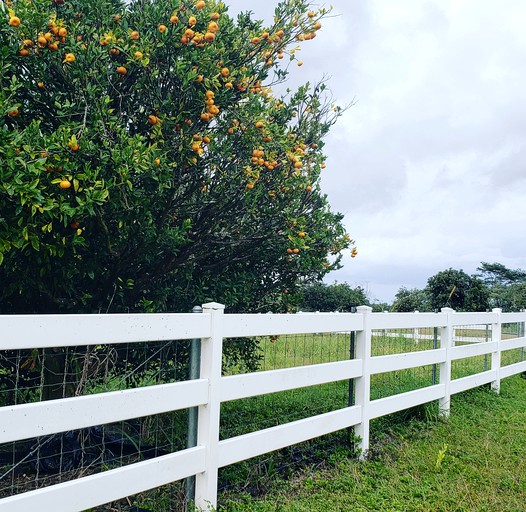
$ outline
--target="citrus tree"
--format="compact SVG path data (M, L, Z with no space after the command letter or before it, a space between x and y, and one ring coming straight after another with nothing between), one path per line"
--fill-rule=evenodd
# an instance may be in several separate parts
M272 92L297 66L300 46L315 38L326 10L312 10L305 0L287 0L277 5L272 25L267 27L246 13L233 20L223 3L209 0L133 0L130 4L114 0L4 0L0 12L0 312L19 313L153 311L186 311L194 304L211 299L224 303L232 310L286 310L294 305L295 292L303 281L316 280L339 265L341 251L353 245L341 224L342 216L331 211L318 183L324 166L323 138L342 111L326 97L324 82L282 94Z

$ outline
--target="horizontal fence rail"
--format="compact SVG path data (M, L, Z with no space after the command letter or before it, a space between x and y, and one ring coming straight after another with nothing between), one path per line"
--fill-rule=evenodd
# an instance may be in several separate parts
M429 402L438 401L441 415L448 417L451 395L486 384L498 392L501 379L526 371L524 326L526 313L503 313L498 309L485 313L458 313L446 307L439 313L373 313L370 307L359 307L357 313L246 314L224 314L222 304L204 304L202 314L0 316L0 351L17 351L29 349L52 350L56 347L103 346L159 341L200 340L200 376L191 380L139 386L72 397L0 406L0 443L15 442L180 410L197 409L196 446L78 478L73 480L0 498L0 511L13 512L31 510L81 511L195 475L195 505L204 511L217 506L218 468L350 427L360 436L359 447L364 458L369 447L369 422L373 419ZM220 440L219 436L221 403L333 383L342 381L353 381L353 402L343 408ZM352 349L347 360L295 365L290 368L222 375L223 348L233 338L237 339L335 333L352 339ZM375 398L371 396L371 381L387 374L411 371L423 367L432 369L432 378L422 381L418 388ZM502 332L502 324L518 324L516 335ZM473 369L456 366L465 361L475 361ZM18 362L19 367L31 364L29 357ZM507 356L521 351L520 361Z

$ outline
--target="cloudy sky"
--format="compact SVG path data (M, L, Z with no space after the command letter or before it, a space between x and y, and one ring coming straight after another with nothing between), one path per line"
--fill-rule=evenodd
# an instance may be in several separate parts
M315 40L305 43L300 54L305 66L293 72L297 81L315 81L329 74L329 86L339 105L355 103L333 128L325 146L329 161L321 184L334 209L345 214L345 223L360 252L356 259L345 256L343 269L330 275L328 280L364 286L373 300L390 301L401 286L422 288L430 276L451 266L473 274L481 261L498 262L510 267L526 269L526 153L524 143L526 132L526 2L512 0L332 0L333 11ZM252 10L258 18L269 18L277 0L226 0L232 11Z

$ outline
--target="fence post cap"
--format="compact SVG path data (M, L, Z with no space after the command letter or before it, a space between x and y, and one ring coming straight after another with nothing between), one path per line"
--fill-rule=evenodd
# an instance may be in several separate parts
M368 313L372 312L372 307L363 305L357 307L356 310L359 313Z
M446 313L453 313L456 311L452 308L448 307L442 307L441 310L441 312Z
M220 310L224 310L225 309L225 305L215 302L208 302L210 303L203 304L202 307L204 309Z

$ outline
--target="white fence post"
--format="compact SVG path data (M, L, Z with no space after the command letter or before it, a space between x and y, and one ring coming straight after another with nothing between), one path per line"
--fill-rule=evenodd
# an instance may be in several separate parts
M440 348L446 350L446 358L444 362L440 364L440 371L439 382L445 386L445 392L443 397L439 399L439 415L445 418L448 418L450 413L450 403L451 395L450 391L451 375L451 349L453 345L453 339L454 329L452 316L455 310L446 307L441 309L442 312L447 314L446 326L441 328L440 344Z
M356 405L361 406L362 414L361 423L355 426L355 434L360 437L358 446L361 451L360 459L365 459L369 448L370 426L369 410L370 394L370 376L371 340L372 335L371 330L371 318L372 308L368 306L361 306L357 308L357 313L363 315L363 330L357 332L356 339L356 359L362 359L362 376L356 379Z
M203 313L211 314L211 337L202 339L200 377L208 380L208 404L199 406L198 415L198 426L197 445L206 447L206 471L196 475L195 490L195 504L198 510L208 510L217 508L218 464L218 452L220 417L220 395L223 337L222 339L224 305L216 303L208 303L203 305Z
M497 322L492 324L492 341L497 341L497 347L496 351L491 354L491 370L494 370L496 373L496 380L491 383L491 389L497 393L500 393L500 378L501 356L501 349L502 327L501 319L502 309L500 308L494 308L491 312L496 313L497 317Z

